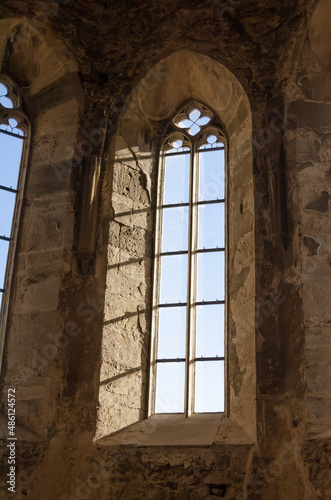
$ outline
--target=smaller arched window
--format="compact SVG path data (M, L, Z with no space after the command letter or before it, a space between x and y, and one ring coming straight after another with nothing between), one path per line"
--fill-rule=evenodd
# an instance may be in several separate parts
M8 297L8 292L15 250L17 232L21 203L25 172L21 167L24 158L27 152L27 140L29 133L29 123L21 108L21 100L19 90L15 83L6 75L0 75L0 146L1 156L0 179L0 279L1 325L3 325L6 306L3 299L5 293Z
M225 412L225 370L226 268L226 159L226 140L213 112L200 103L193 101L183 106L172 120L166 132L160 153L159 163L153 298L152 334L149 407L149 415L160 413L179 413L183 414Z

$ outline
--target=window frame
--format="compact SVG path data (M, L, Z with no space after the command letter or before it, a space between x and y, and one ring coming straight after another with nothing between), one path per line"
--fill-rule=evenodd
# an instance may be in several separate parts
M10 108L5 107L0 104L0 124L9 124L8 119L13 118L17 120L17 128L22 130L24 135L22 139L23 143L17 183L15 204L12 221L9 245L3 286L2 299L0 311L0 366L2 365L8 317L9 311L12 280L17 247L19 228L21 218L22 206L25 188L31 133L31 127L29 119L22 109L22 98L20 88L10 76L5 73L0 73L0 82L7 88L7 92L6 96L12 101L14 107Z
M216 114L207 106L199 101L189 100L181 106L167 123L157 155L157 188L154 227L154 247L152 285L152 311L148 390L148 417L162 415L181 415L187 418L194 415L207 415L228 416L228 400L229 396L227 388L228 358L227 352L228 348L229 267L229 234L228 207L229 193L228 170L229 161L228 154L229 144L227 136ZM158 312L160 308L161 260L162 254L161 250L163 230L162 225L163 208L168 206L162 204L164 195L166 151L165 146L169 139L184 136L191 149L186 153L190 155L189 190L189 203L179 203L175 206L188 206L189 211L188 220L188 251L174 252L188 255L187 285L188 293L186 303L182 304L186 311L186 336L184 406L184 413L166 413L156 412L157 351L158 347ZM224 300L210 301L214 304L224 304L224 352L223 356L197 358L195 353L196 335L195 321L197 301L194 296L197 288L197 253L224 251ZM224 411L214 412L194 412L195 394L195 366L197 362L202 361L224 361ZM222 141L224 147L209 148L208 151L224 150L224 199L198 201L199 187L199 156L202 144L206 144L206 136L217 132L218 138L217 142ZM198 249L198 206L224 202L224 247L212 249ZM187 117L189 108L195 108L209 115L210 121L201 127L200 132L191 136L188 131L178 126L180 119Z

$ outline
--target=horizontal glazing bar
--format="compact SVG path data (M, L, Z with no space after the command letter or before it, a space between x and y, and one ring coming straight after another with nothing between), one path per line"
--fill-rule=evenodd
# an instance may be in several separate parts
M12 239L11 237L1 236L0 235L0 240L9 241L13 240Z
M205 249L204 247L204 249L200 249L193 252L194 253L201 253L216 252L225 251L225 249L224 247L220 248L216 247L216 248Z
M224 357L220 357L216 356L217 357L204 357L196 358L192 360L191 361L191 362L206 361L224 361L225 358Z
M187 249L186 251L179 250L181 251L164 252L161 253L155 256L163 257L161 256L181 255L184 254L188 254L188 253Z
M157 363L169 363L186 362L186 359L184 358L165 358L161 359L162 358L154 360ZM225 358L216 356L217 357L207 357L195 358L191 360L190 361L190 362L207 361L224 361Z
M159 415L170 415L168 414L175 415L183 415L184 413L184 411L171 411L165 412L157 411L156 414Z
M217 300L215 301L206 301L196 302L191 305L195 306L208 305L225 304L225 301L223 300Z
M191 154L191 151L189 150L187 151L178 152L168 153L163 153L163 155L164 157L171 156L184 155Z
M0 288L0 293L4 293L5 291L5 289Z
M221 203L225 203L225 199L217 199L215 200L207 200L199 201L195 203L192 204L194 205L203 205L212 204Z
M16 194L17 192L18 194L18 190L4 186L0 185L0 190L3 190L11 192Z
M225 149L224 145L223 147L207 148L203 149L205 148L200 148L199 147L198 152L204 152L202 153L208 152L212 152L220 150L225 150ZM205 143L204 145L206 145Z
M218 198L215 200L208 200L198 201L192 204L195 206L198 205L211 205L215 203L225 203L225 202L224 198L218 199ZM158 207L157 207L159 210L165 208L173 208L188 207L189 205L189 203L170 203L167 205L161 205Z
M180 362L184 362L187 360L184 358L166 358L162 359L156 359L156 363L171 363Z
M5 133L3 134L9 135L14 137L19 138L23 140L25 139L25 136L24 136L17 134L1 129L0 128L0 133Z
M172 204L162 205L159 207L157 208L162 209L169 208L173 208L188 207L189 205L189 203L178 203L176 204Z
M187 305L186 301L185 303L177 302L179 303L171 303L159 304L155 307L163 308L170 307L176 307L187 306Z

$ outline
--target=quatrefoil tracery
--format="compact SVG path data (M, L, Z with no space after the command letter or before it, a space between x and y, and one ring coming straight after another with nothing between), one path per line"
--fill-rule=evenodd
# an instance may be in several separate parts
M200 132L202 128L208 124L212 119L213 115L209 109L199 103L194 102L188 105L184 108L178 113L173 121L174 125L179 128L185 130L189 135L194 136Z
M5 75L1 75L0 80L0 130L24 137L28 134L29 128L29 123L25 114L20 110L21 102L20 96L14 83Z
M5 75L1 75L0 80L0 104L1 108L10 109L15 109L20 108L21 104L20 94L19 94L18 90L15 85L10 78Z
M163 151L169 154L186 152L196 147L198 151L223 147L226 141L223 133L219 127L213 124L214 114L205 106L195 101L191 102L181 109L172 120L172 132L168 129L169 134L166 140L163 144Z

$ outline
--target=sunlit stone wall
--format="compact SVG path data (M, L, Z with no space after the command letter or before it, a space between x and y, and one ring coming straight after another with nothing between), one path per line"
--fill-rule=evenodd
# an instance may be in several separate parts
M247 96L234 76L221 65L200 54L184 50L175 53L154 66L133 91L120 118L115 148L115 160L113 168L112 210L108 251L107 278L100 387L99 433L104 434L116 431L146 417L148 364L151 328L152 272L153 235L155 220L157 153L165 125L183 103L191 99L203 102L216 113L229 140L229 165L227 174L229 185L229 307L227 348L228 352L227 393L230 418L243 427L249 435L255 436L255 325L254 210L250 108Z

